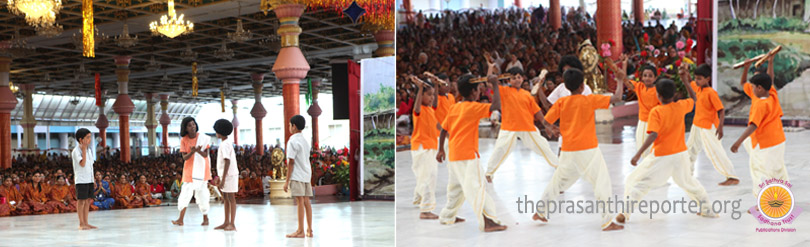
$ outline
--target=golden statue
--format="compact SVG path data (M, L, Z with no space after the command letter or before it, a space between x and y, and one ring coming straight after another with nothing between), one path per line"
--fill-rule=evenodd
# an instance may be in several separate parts
M281 148L276 148L272 149L271 164L273 172L273 178L281 180L286 179L287 168L284 164L285 155Z
M594 94L598 94L605 93L607 90L605 83L604 77L598 67L600 56L589 40L585 39L579 46L579 58L583 65L584 69L584 83L590 87Z

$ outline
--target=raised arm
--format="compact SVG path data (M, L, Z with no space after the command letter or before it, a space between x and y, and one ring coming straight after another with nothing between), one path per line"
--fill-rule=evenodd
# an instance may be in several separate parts
M489 75L488 78L488 82L493 88L494 93L492 99L490 109L490 111L500 110L501 108L501 100L497 78L497 76L493 75Z
M750 68L750 63L745 63L743 67L743 72L741 77L740 84L742 86L744 86L748 79L747 80L747 75Z
M622 102L622 98L624 89L623 87L625 83L628 83L627 77L626 70L622 68L617 68L610 59L606 59L608 62L610 67L612 68L617 79L624 82L624 83L617 83L617 87L612 96L609 103L616 105L615 104ZM626 67L626 60L623 60L622 64Z
M420 115L421 111L421 106L422 96L424 88L424 84L415 76L411 75L409 78L417 85L418 89L415 102L413 109L414 114L416 115Z
M681 81L684 85L690 97L691 98L696 101L696 95L689 82L691 82L689 75L688 66L688 64L684 63L683 62L679 68L680 77Z
M768 58L768 67L767 72L771 79L772 83L772 87L775 86L773 83L775 81L774 68L774 61L775 53Z

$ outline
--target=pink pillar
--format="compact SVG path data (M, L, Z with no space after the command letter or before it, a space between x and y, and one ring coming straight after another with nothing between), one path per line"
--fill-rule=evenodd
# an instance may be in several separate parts
M159 123L161 124L162 128L162 133L161 146L164 154L169 154L168 139L168 126L172 120L167 113L168 108L168 104L169 94L159 94L162 113L159 119Z
M155 152L156 146L156 128L158 124L155 118L155 104L156 102L154 98L156 95L152 93L146 93L144 94L147 104L147 118L144 124L148 131L147 135L149 151L149 156L154 156L156 151Z
M238 100L232 100L232 107L234 118L233 116L232 124L234 128L233 133L233 139L234 145L239 145L238 142L238 129L239 123L237 117L237 111L238 107L237 106Z
M16 106L18 102L16 98L11 91L9 87L9 75L11 59L12 58L0 57L0 169L4 169L11 168L12 164L11 129L10 113Z
M263 85L262 82L264 77L264 73L255 73L251 75L253 83L254 95L255 102L253 107L251 110L251 116L253 116L255 120L256 146L256 151L258 155L264 155L263 138L263 134L262 121L263 117L265 117L267 113L261 102L262 89Z
M644 17L643 0L632 0L632 6L633 16L636 23L643 23L644 19Z
M128 78L130 71L128 67L132 56L117 56L114 57L116 68L115 72L117 76L118 88L119 93L112 108L119 115L120 147L121 161L128 163L131 161L130 139L129 124L129 118L134 109L134 106L128 93L127 84L128 86Z
M281 79L283 83L284 121L284 127L289 126L289 121L292 116L299 114L299 109L300 81L305 78L310 67L298 46L299 45L298 38L302 30L298 23L299 19L306 7L305 5L297 4L281 4L274 8L276 15L280 20L282 24L278 29L278 33L281 37L281 43L282 47L272 69L277 78ZM284 143L286 143L290 136L289 131L285 131L285 136Z
M318 104L318 100L317 99L319 91L320 79L312 80L313 96L312 94L313 100L312 104L306 112L311 116L311 122L310 126L312 127L312 138L311 147L314 149L320 149L319 142L319 138L318 117L321 115L322 111Z

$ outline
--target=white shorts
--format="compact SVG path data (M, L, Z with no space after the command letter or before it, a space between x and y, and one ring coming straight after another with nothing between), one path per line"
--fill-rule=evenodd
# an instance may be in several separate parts
M234 175L235 176L229 176L225 178L220 182L224 184L223 185L221 191L224 193L234 193L238 192L238 188L239 184L238 179L239 181L238 176Z

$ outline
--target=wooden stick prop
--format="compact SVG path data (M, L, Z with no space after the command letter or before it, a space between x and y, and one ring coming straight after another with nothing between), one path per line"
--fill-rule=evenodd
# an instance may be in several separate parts
M766 57L761 58L755 63L755 67L758 67L767 60L768 60L769 57L773 56L781 50L782 46L781 45L774 48L774 49L770 51Z

